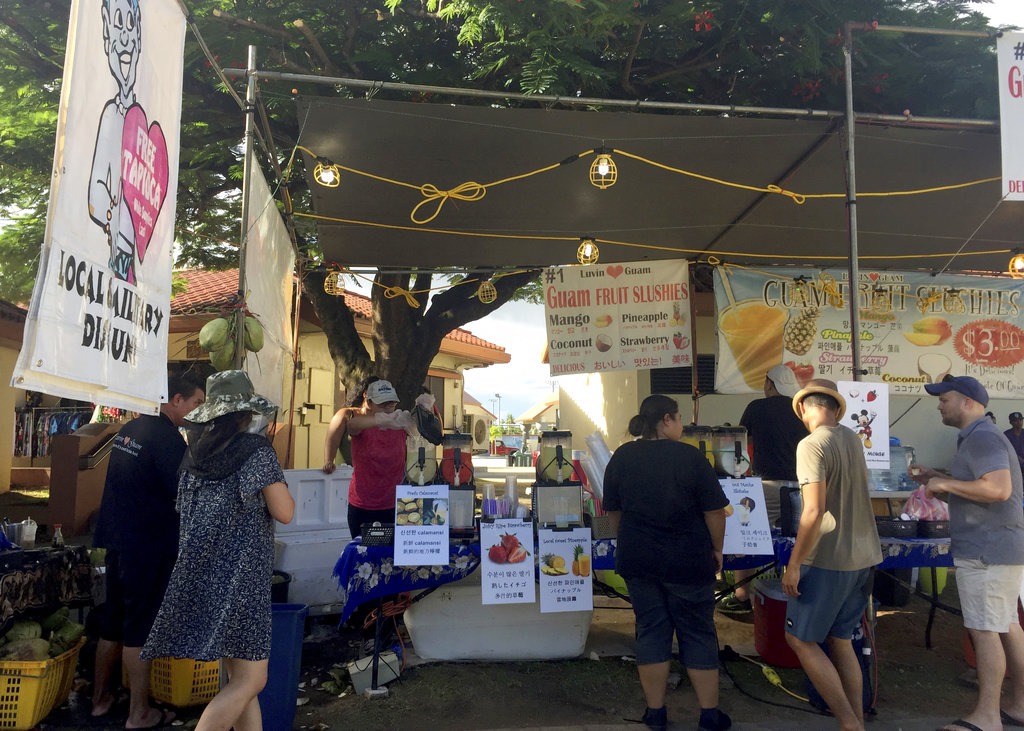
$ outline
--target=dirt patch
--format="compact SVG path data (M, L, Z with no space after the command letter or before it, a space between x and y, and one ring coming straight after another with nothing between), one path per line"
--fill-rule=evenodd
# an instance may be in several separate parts
M340 635L326 643L304 646L304 696L310 698L297 712L295 728L358 728L363 729L426 728L442 720L445 729L488 729L569 726L615 725L639 718L645 706L634 663L620 656L545 662L427 664L405 669L400 679L390 684L388 697L371 701L355 695L350 683L336 693L319 690L331 665L358 655L358 635ZM964 679L969 670L964 658L960 617L937 611L932 630L932 650L924 645L929 604L913 596L903 608L882 608L878 615L873 653L877 660L877 710L873 725L877 728L913 727L914 719L958 717L972 706L977 689ZM726 660L721 703L737 723L762 723L769 718L776 728L817 726L825 720L815 708L767 682L760 666L741 659ZM681 722L695 715L696 699L680 667L673 665L682 677L677 689L668 694L669 716ZM777 669L785 689L805 696L805 678L801 670ZM942 600L957 604L952 580ZM749 637L754 633L750 616L732 625L748 624ZM729 627L730 637L742 637L743 627Z

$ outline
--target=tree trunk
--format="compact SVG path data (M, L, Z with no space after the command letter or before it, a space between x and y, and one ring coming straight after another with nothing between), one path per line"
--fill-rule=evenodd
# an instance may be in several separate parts
M476 295L480 283L489 279L493 272L470 275L430 298L430 292L434 271L422 270L414 279L408 274L378 272L371 295L372 309L371 332L373 364L355 329L354 318L344 303L344 297L324 294L323 285L326 273L322 271L307 272L303 285L323 326L332 358L342 383L349 388L371 372L392 382L398 393L403 408L410 408L426 381L429 366L439 351L444 338L455 329L485 316L512 299L518 289L536 277L540 271L532 268L492 279L498 295L493 303L482 303Z
M368 376L375 373L370 357L356 329L353 312L347 307L343 296L325 293L323 285L328 273L324 270L312 270L306 272L302 283L303 289L309 299L326 335L329 352L336 369L336 375L348 393Z

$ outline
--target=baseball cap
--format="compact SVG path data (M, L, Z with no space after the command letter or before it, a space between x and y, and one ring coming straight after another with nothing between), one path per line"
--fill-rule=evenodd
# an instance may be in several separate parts
M1024 414L1023 416L1021 412L1012 412L1009 416L1009 420L1011 420L1024 419Z
M379 380L372 383L367 389L366 394L366 398L376 404L381 405L386 403L399 401L397 394L392 384L386 380Z
M926 392L934 396L951 391L955 391L977 402L983 406L987 406L989 399L987 391L978 380L970 376L955 376L947 375L938 383L924 385Z
M779 394L788 398L792 398L800 388L794 371L787 366L781 364L773 367L767 372L767 378L771 380Z

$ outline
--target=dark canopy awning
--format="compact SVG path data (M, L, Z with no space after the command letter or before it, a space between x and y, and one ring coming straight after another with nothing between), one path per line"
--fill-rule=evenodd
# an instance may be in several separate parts
M714 255L730 263L841 266L849 253L845 204L845 132L840 122L826 120L711 117L641 113L494 108L369 100L331 100L309 97L299 101L300 144L321 157L362 172L419 186L429 184L444 192L471 181L484 185L542 168L596 148L615 148L666 166L754 188L776 186L798 194L838 194L839 198L809 199L799 205L788 196L719 184L613 154L619 172L616 184L602 191L588 181L593 154L540 174L491 187L479 201L447 200L436 218L422 225L409 220L412 209L425 198L419 190L344 171L337 189L311 184L314 214L346 222L318 221L320 242L327 258L348 266L422 267L541 266L574 263L580 235L618 243L599 243L602 262ZM1000 138L994 130L939 129L858 124L855 150L861 266L876 269L949 269L955 271L1005 271L1009 255L976 253L1024 247L1024 202L999 202L1001 185L998 180L962 188L912 195L872 197L865 194L929 189L1000 176ZM416 216L427 219L438 204L425 203ZM926 256L960 251L956 258ZM316 163L307 156L307 171Z

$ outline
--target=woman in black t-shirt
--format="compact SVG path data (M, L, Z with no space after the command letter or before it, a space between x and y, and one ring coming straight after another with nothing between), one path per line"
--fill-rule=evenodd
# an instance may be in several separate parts
M663 395L648 395L629 425L629 433L641 438L623 445L614 452L604 475L604 504L617 531L616 570L626 581L636 619L636 663L648 706L642 720L651 728L667 728L665 696L674 633L678 637L679 654L701 706L699 729L721 731L732 726L729 717L718 709L718 645L713 616L715 574L721 569L727 499L710 464L698 449L680 442L683 426L676 401Z

